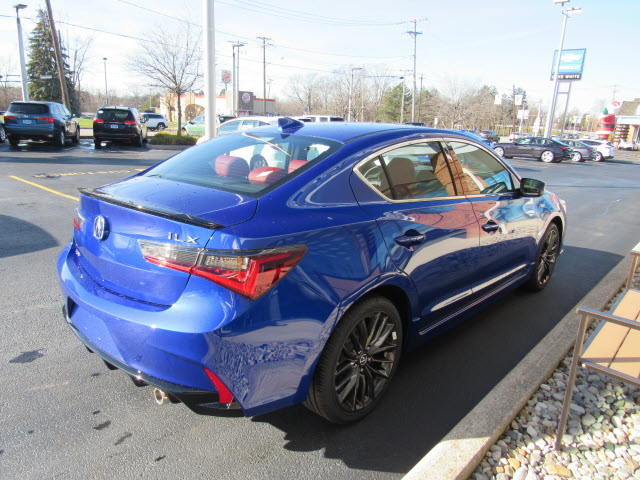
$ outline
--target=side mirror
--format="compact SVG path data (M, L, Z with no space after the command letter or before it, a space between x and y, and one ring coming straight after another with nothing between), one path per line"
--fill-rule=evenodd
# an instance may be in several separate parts
M545 183L539 180L528 178L522 178L520 184L520 192L522 196L529 197L539 197L543 195L545 190Z

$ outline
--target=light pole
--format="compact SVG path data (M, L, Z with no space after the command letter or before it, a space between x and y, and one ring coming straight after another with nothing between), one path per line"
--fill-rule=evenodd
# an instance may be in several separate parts
M238 105L239 77L239 67L240 51L240 47L245 46L245 44L240 42L236 42L230 41L232 43L233 65L233 73L232 82L233 98L232 102L233 114L238 117ZM238 51L237 56L237 62L236 59L236 47Z
M103 56L104 66L105 88L105 104L108 105L108 96L107 77L107 58Z
M27 7L27 5L21 4L17 4L12 7L16 9L17 28L18 36L19 52L21 71L22 97L23 101L29 101L29 96L27 78L26 67L24 55L24 47L22 37L22 31L20 19L19 14L19 10L23 9Z
M358 70L362 70L362 67L352 67L351 70L351 79L349 91L348 108L348 121L352 121L352 95L353 91L354 75L354 71Z
M567 20L569 16L576 14L582 13L582 8L562 9L563 22L558 52L553 71L554 77L554 85L545 127L544 136L548 138L551 134L559 84L559 67L561 58ZM554 0L554 3L563 5L570 0Z
M403 76L399 78L401 78L403 82L402 83L401 100L400 119L400 123L402 124L404 120L404 110L405 90L405 76Z

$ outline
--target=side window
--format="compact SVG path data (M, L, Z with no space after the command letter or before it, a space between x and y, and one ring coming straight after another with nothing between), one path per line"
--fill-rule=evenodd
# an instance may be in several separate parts
M222 132L230 133L238 130L238 125L239 127L240 122L226 122L219 127L219 131Z
M71 117L71 113L69 111L66 106L62 106L62 109L65 116L70 117Z
M360 166L358 170L368 181L386 197L400 200L415 199L426 199L451 196L456 195L447 163L438 142L429 142L402 147L388 152Z
M448 142L449 152L452 158L452 169L456 170L455 174L456 186L468 195L506 193L514 190L512 177L508 169L492 155L478 147L470 144L459 142Z
M258 127L260 122L256 120L244 120L242 124L241 130L245 130L253 128Z

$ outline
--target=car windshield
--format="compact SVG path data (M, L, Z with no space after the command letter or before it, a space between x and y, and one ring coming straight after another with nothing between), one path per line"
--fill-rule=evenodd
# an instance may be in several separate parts
M14 102L10 104L8 111L9 113L22 114L36 114L36 115L49 113L49 106L45 104L23 103Z
M285 134L246 133L224 136L189 149L169 159L146 172L145 176L156 177L203 186L254 197L259 197L285 183L303 171L326 158L341 148L342 144L335 141L319 138Z
M100 109L96 114L96 118L104 120L106 122L123 122L126 120L135 120L133 114L128 110L104 109L105 110Z

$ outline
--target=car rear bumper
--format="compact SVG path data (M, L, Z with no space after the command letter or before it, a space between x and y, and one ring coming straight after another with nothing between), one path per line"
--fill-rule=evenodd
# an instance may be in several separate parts
M139 138L139 133L116 133L112 134L106 133L102 133L100 134L94 134L94 140L105 141L131 141L135 140Z
M147 383L166 392L170 399L182 401L195 411L235 408L241 408L245 415L250 416L301 402L305 399L314 365L321 350L324 323L330 318L337 318L336 307L288 276L258 301L252 302L197 277L192 277L183 294L173 305L165 306L142 302L102 289L73 258L79 254L71 242L58 257L58 269L62 291L65 299L65 318L71 328L84 344L110 364ZM211 371L231 393L238 406L219 403L217 390L205 372L205 368ZM287 290L287 298L294 297L297 301L282 303L278 289ZM297 304L294 310L288 307L291 303Z
M56 133L54 126L49 124L38 126L34 125L34 126L5 125L5 132L8 138L14 138L28 140L26 139L35 140L50 140L55 137Z

